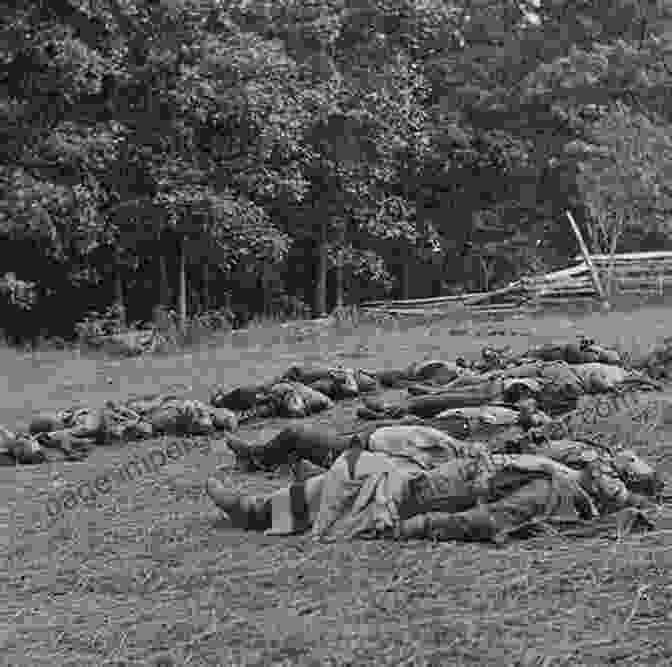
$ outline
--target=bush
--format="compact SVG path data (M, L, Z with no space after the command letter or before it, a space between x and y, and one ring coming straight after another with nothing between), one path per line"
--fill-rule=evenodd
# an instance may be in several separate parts
M202 328L208 331L216 332L219 331L229 331L233 328L233 324L235 320L235 316L231 309L227 308L222 308L205 312L192 318L188 323L194 326Z
M174 310L158 306L154 310L152 327L163 339L157 351L171 351L183 347L197 344L211 337L214 333L231 330L234 316L229 308L214 309L189 318L181 328L178 316Z
M273 314L282 319L309 319L312 314L312 309L301 299L293 295L281 294L274 300L273 307Z
M179 319L175 310L159 305L154 308L151 326L156 331L161 334L167 343L175 345L179 344Z
M117 305L112 305L105 310L102 314L94 311L86 315L82 321L75 323L75 329L78 343L82 345L94 347L99 347L103 344L105 337L122 333L127 330L124 324L124 309Z
M207 311L191 317L181 327L175 309L158 306L154 308L151 322L147 323L136 322L124 327L123 312L118 308L112 305L102 313L94 311L90 313L81 321L76 324L78 345L103 350L113 356L134 356L150 353L171 353L183 348L199 344L213 337L214 333L231 331L236 320L236 316L231 308L226 307ZM259 317L259 323L266 323L270 320L280 321L310 317L310 308L302 301L295 297L285 297L275 303L273 317Z

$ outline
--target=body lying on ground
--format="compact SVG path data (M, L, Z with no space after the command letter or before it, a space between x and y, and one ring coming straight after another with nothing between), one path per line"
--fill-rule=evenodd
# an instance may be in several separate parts
M424 383L430 386L441 386L449 384L459 377L471 377L505 370L537 361L552 362L562 362L572 365L598 363L606 365L623 366L623 360L617 351L598 345L593 340L582 338L578 342L568 341L547 343L530 349L522 354L514 355L508 347L498 350L486 345L482 350L481 358L468 363L464 358L458 358L453 362L433 359L414 363L402 370L384 371L376 374L382 385L388 387L403 388Z
M237 388L228 392L218 387L212 392L210 401L211 405L236 411L241 421L246 421L253 418L283 417L295 418L306 416L332 408L333 401L356 397L378 389L378 384L375 378L362 371L346 368L298 366L291 366L281 378L264 384Z
M553 437L569 437L569 432L563 420L554 420L537 409L533 399L519 402L516 409L495 405L489 405L447 410L434 419L424 419L411 415L377 421L373 424L360 425L353 433L342 434L329 429L304 426L291 426L284 429L268 442L261 445L250 444L231 434L226 439L229 447L235 454L239 465L248 471L263 470L272 470L286 463L295 464L303 459L327 469L336 457L355 444L367 441L370 434L385 426L425 426L437 429L450 436L463 440L469 439L488 440L490 448L506 452L517 451L528 442L543 441Z
M631 389L660 389L659 385L638 371L629 371L619 366L595 362L571 365L563 361L533 361L482 374L468 373L460 375L449 383L440 387L412 384L407 387L410 395L403 403L387 404L375 399L366 399L357 415L366 419L390 418L409 414L427 418L439 415L446 410L488 404L514 405L521 400L534 397L543 411L551 415L562 414L575 408L580 397L587 394L598 394Z
M521 398L534 397L548 414L559 414L573 409L580 395L607 392L630 386L653 386L651 379L639 372L625 370L619 353L600 346L589 340L545 344L520 355L485 347L481 359L470 364L463 359L452 361L433 359L416 362L401 370L372 371L339 367L294 365L279 378L264 384L239 388L227 391L217 387L212 393L210 402L214 406L227 408L238 413L240 422L255 418L280 417L304 417L333 407L333 401L369 394L381 387L407 388L411 396L404 404L379 409L382 404L375 402L365 403L360 416L367 418L387 418L407 414L433 418L443 410L500 402L514 403Z
M641 370L654 379L668 381L672 379L672 338L668 337L647 354L640 359L636 360L634 366Z
M208 435L220 430L234 431L238 426L235 414L225 409L214 408L198 401L171 395L153 395L128 400L124 403L109 402L101 409L81 408L66 410L59 413L38 415L30 423L27 434L15 434L5 429L0 430L0 463L11 465L16 463L31 464L60 459L81 460L95 446L115 442L126 442L164 435L191 436Z
M660 389L647 375L623 368L619 354L585 340L578 343L546 344L518 356L485 348L480 361L470 364L460 359L454 362L435 360L418 362L401 371L374 372L344 368L293 366L279 379L265 385L239 388L229 392L215 391L209 405L175 396L151 396L118 403L108 403L102 411L85 408L35 418L28 432L16 434L0 428L0 464L35 463L58 458L78 459L84 457L92 446L111 441L130 441L164 434L183 435L206 435L220 429L235 430L237 423L255 417L302 417L331 408L333 401L367 394L382 386L406 386L412 396L395 406L379 401L366 401L359 414L367 419L437 418L446 422L456 416L447 413L484 406L517 407L521 401L535 399L543 411L552 416L565 413L575 407L579 396L635 387Z
M217 506L228 514L235 527L266 531L270 534L293 534L311 530L314 538L327 539L365 537L428 538L443 540L481 540L498 542L539 529L567 527L587 529L609 515L641 520L643 525L651 526L642 511L654 508L654 497L662 491L662 481L655 471L630 450L615 454L583 443L565 440L528 445L528 450L518 454L493 453L482 443L460 440L434 428L421 425L384 426L350 439L306 427L287 429L267 445L266 463L301 457L323 466L333 460L327 471L297 482L266 497L232 495L215 477L208 480L207 491Z

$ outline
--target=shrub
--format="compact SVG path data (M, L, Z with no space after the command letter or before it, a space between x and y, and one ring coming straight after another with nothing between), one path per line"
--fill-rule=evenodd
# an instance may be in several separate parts
M102 313L93 311L85 316L83 320L75 324L76 335L78 343L82 345L94 347L99 347L103 344L105 337L123 332L127 329L124 324L124 315L123 308L113 304Z

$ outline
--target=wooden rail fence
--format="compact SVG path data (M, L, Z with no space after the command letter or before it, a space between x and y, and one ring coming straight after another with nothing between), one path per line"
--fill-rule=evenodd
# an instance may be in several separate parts
M575 302L598 299L589 268L581 256L576 256L575 265L548 273L522 278L496 290L485 292L417 299L368 301L360 305L363 309L401 315L420 315L450 313L465 309L474 314L516 311L533 311L546 304ZM617 254L611 258L607 255L594 255L590 257L604 286L608 284L609 267L611 266L611 279L609 287L611 295L641 293L663 295L666 288L672 287L672 252L657 251Z

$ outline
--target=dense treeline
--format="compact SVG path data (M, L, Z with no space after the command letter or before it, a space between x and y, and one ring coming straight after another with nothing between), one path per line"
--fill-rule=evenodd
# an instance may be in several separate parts
M129 320L148 320L156 304L176 308L181 318L228 304L243 318L258 312L324 313L334 307L384 295L431 296L455 289L483 289L519 274L565 261L577 248L562 212L572 210L594 251L660 248L669 240L669 174L672 152L672 46L666 34L672 23L672 2L637 0L160 0L58 0L17 3L1 0L0 53L0 271L37 285L33 309L10 303L13 291L5 289L1 326L10 333L68 335L85 312L121 303Z

